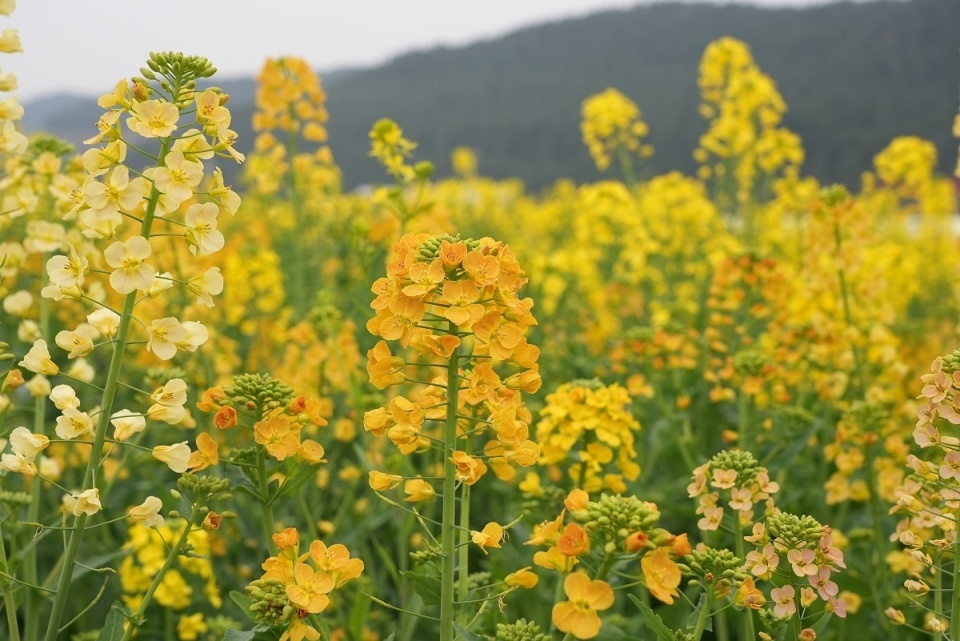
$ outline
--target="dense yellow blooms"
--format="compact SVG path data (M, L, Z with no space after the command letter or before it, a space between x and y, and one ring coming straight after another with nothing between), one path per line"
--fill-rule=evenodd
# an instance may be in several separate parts
M640 111L636 104L614 88L609 88L604 91L589 97L582 104L582 114L581 129L583 140L599 170L603 171L609 167L612 155L623 155L620 160L625 161L631 155L646 157L653 153L652 146L642 143L642 139L648 134L648 127L641 117Z

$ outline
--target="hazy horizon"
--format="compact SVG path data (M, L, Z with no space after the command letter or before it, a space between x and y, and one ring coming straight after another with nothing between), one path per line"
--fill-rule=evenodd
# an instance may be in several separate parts
M186 0L168 0L162 13L144 14L144 4L120 0L74 0L68 3L56 0L21 0L11 17L0 19L0 28L19 29L25 52L0 58L3 71L13 71L19 79L19 89L14 94L26 101L62 93L90 94L107 92L118 79L135 75L150 51L177 50L208 57L218 69L221 81L255 75L266 58L286 55L304 57L313 68L324 71L378 65L405 53L442 46L460 46L497 37L538 24L582 16L606 10L626 9L660 0L525 0L521 3L494 0L451 3L438 0L411 0L403 5L364 0L347 4L293 0L280 1L266 13L252 0L207 0L201 13L195 4ZM827 4L837 0L683 0L719 4L747 4L769 8L805 7Z

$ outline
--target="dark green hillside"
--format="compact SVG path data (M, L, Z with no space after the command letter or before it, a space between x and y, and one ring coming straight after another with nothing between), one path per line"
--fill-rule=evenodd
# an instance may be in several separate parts
M445 172L451 148L466 143L477 151L482 173L494 176L520 176L536 189L561 176L593 181L597 176L579 135L579 111L582 98L612 85L638 102L649 124L656 154L645 169L647 173L693 169L691 153L706 125L698 115L697 66L706 43L726 34L748 41L761 68L775 79L790 108L785 123L803 136L808 155L805 170L823 180L855 183L874 155L894 136L912 134L935 141L945 172L955 163L956 141L949 136L960 88L960 0L887 1L844 3L798 10L774 10L732 5L658 4L537 26L462 48L442 48L405 55L381 67L341 74L324 83L329 94L331 144L349 185L384 180L383 174L367 156L367 130L376 119L386 116L396 119L419 145L418 158L432 159ZM28 124L77 139L89 134L98 114L95 106L81 111L67 101L59 111L45 105L42 121ZM250 82L238 81L231 86L236 127L249 146Z

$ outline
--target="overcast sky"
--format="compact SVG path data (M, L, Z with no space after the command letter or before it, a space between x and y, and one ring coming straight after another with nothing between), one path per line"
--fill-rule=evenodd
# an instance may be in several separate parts
M266 57L288 55L304 57L315 69L328 70L345 66L376 64L403 52L440 45L456 45L500 35L523 26L609 9L635 6L638 0L272 0L164 0L160 2L141 0L17 0L17 8L10 17L0 17L0 27L19 29L25 52L17 55L0 55L0 70L16 72L20 85L18 95L24 100L62 91L101 93L111 89L116 80L136 74L150 51L176 50L208 57L219 70L221 78L255 74ZM823 4L825 0L752 0L751 4L773 7Z

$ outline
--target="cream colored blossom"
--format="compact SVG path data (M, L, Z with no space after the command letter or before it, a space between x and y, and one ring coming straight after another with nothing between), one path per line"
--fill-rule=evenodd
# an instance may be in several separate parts
M92 433L93 429L93 425L91 417L86 413L73 408L67 408L63 412L56 420L57 425L55 430L58 437L66 440L70 440L86 434Z
M67 384L61 384L53 388L49 395L50 399L58 410L63 411L69 408L76 409L80 407L80 401L76 394L75 390Z
M146 426L146 419L141 415L133 412L127 409L121 409L111 415L110 423L115 427L114 439L123 442L135 434L144 430Z
M140 522L147 527L162 527L164 523L164 519L159 513L163 507L162 502L158 497L152 496L148 496L143 503L131 509L129 515L132 520Z
M169 446L160 445L153 448L152 453L153 457L168 465L171 470L177 473L183 473L187 470L191 452L189 447L186 441Z
M52 361L45 341L41 339L34 342L34 344L18 365L27 369L32 372L49 376L59 373L59 367Z
M73 493L69 495L64 495L63 500L64 507L76 516L83 514L91 516L100 511L102 507L99 496L99 490L96 488L92 488L79 493Z
M106 249L104 256L108 265L114 269L109 278L110 283L114 290L122 294L127 294L136 290L145 291L153 281L155 269L144 261L151 255L151 248L148 240L141 236L134 236L123 242L119 241L113 243Z

